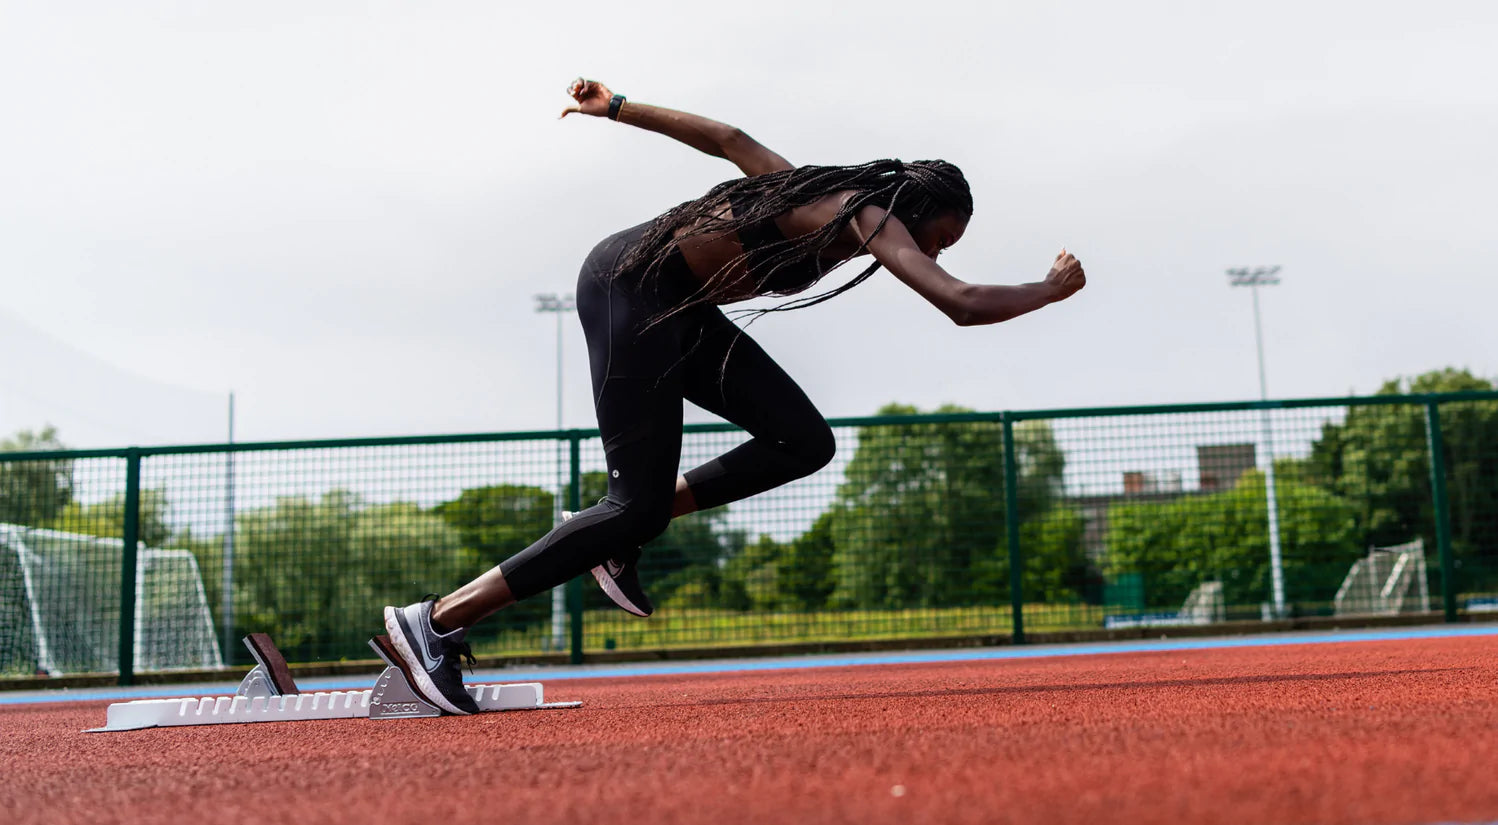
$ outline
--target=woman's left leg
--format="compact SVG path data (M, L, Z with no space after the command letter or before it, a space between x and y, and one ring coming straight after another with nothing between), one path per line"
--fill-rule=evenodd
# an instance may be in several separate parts
M699 509L708 509L748 497L808 475L829 464L836 451L835 439L826 421L795 381L750 337L714 308L702 308L701 337L684 364L683 388L685 399L745 429L752 439L684 474L686 497ZM680 510L684 492L678 484L677 506Z

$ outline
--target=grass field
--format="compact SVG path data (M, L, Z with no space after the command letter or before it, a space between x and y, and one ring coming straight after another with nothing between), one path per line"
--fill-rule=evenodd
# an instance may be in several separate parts
M583 618L585 650L656 650L724 645L797 644L910 639L1007 634L1013 629L1009 605L980 607L754 613L707 609L676 609L660 611L645 621L612 609L587 611ZM1109 609L1101 606L1039 604L1026 606L1026 630L1035 632L1100 628ZM475 653L482 656L500 656L543 651L547 629L536 627L520 631L506 631L491 639L474 642Z

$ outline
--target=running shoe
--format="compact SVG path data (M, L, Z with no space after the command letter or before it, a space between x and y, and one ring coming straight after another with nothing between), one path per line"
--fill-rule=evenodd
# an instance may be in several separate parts
M641 554L637 550L634 555L623 559L612 558L591 569L592 574L606 595L617 605L624 610L636 616L647 617L653 613L653 606L641 587L638 575L638 562Z
M437 598L433 594L419 602L402 608L389 606L384 607L384 617L387 634L406 665L415 687L426 700L447 713L461 715L479 713L479 707L463 685L461 662L466 659L470 667L476 664L469 647L463 640L467 630L461 629L439 634L432 629L431 614Z

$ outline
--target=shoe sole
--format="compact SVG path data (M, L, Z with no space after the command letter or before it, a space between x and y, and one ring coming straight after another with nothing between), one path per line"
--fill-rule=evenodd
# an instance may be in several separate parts
M457 708L443 696L420 663L422 661L407 638L397 615L400 608L385 606L384 617L387 633L397 651L405 661L407 665L406 673L412 678L418 691L424 699L448 713L455 715L473 715Z
M600 565L592 568L591 572L600 587L613 602L627 612L642 618L648 617L650 613L644 611L633 603L619 588L604 566Z

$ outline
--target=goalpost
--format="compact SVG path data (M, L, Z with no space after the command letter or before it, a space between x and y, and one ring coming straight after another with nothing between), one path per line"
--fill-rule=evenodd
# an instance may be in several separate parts
M1223 583L1218 580L1209 580L1201 583L1190 592L1178 612L1148 613L1133 615L1109 615L1104 617L1104 629L1118 629L1142 627L1167 627L1208 625L1226 620L1226 607Z
M1423 539L1395 546L1370 548L1369 554L1352 565L1334 599L1335 615L1373 614L1392 615L1408 612L1427 612L1431 609Z
M123 541L45 529L0 524L0 675L57 675L118 671L119 604ZM136 587L134 666L138 671L223 668L223 661L196 558L187 550L141 548L137 554Z

